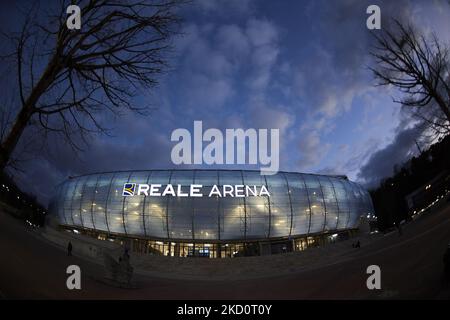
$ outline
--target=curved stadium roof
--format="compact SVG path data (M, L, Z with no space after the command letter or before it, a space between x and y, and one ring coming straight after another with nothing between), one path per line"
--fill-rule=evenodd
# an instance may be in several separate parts
M237 240L251 240L299 236L357 228L360 216L374 212L370 196L362 187L343 176L332 176L287 172L279 172L275 175L261 176L259 171L237 170L197 170L146 170L97 173L70 178L59 187L53 209L62 225L93 229L113 234L160 239L216 241ZM161 191L169 184L185 189L194 184L202 185L200 192L204 197L154 196L122 196L124 183L148 184L161 185ZM216 187L220 190L224 185L265 187L271 196L228 197L210 196L212 188Z

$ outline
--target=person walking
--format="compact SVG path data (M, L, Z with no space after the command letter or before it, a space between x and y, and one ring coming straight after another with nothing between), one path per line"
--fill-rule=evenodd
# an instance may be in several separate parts
M124 250L123 257L126 262L129 262L130 258L130 256L128 252L128 250L126 247Z
M396 221L394 224L398 231L399 236L402 236L402 228L400 223Z
M69 241L67 249L68 251L68 256L72 256L72 250L73 248L71 242Z

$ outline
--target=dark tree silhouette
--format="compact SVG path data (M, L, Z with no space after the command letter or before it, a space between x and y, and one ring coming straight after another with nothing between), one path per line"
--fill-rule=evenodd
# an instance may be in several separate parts
M166 54L170 48L170 41L179 28L180 19L176 13L177 7L185 1L175 0L94 0L76 1L81 9L81 30L69 30L66 26L67 13L66 8L72 1L63 1L42 19L42 10L36 5L30 10L20 31L12 34L2 33L3 38L13 49L1 58L14 64L18 83L18 101L14 120L10 122L7 132L3 132L0 150L0 170L4 169L26 127L31 123L41 126L46 133L53 132L61 135L76 150L80 150L80 142L87 142L90 133L107 133L106 129L99 121L99 114L106 110L118 115L123 110L145 113L145 106L136 106L132 104L132 98L139 89L153 87L158 83L157 75L166 70L167 64ZM5 112L2 112L2 117L11 116Z
M447 193L450 188L450 135L448 135L440 141L434 144L417 156L412 158L407 162L392 176L382 181L376 189L370 191L378 221L378 227L383 230L405 219L409 219L414 212L425 208L438 198L442 196L450 201L450 195ZM417 190L421 190L418 202L409 207L406 201L406 197ZM437 177L441 177L437 181L434 181L433 187L427 190L424 186Z
M376 43L371 53L375 60L376 65L371 69L380 85L391 85L397 88L404 94L402 99L395 101L412 110L414 114L434 131L438 135L445 135L450 133L450 60L448 44L441 43L434 33L428 38L421 34L410 25L406 26L397 20L393 20L392 29L383 29L380 33L374 32Z

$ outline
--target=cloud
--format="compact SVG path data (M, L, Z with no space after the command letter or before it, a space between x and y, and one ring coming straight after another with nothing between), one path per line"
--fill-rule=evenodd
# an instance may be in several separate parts
M257 19L253 18L248 21L247 25L246 32L253 46L258 47L272 44L278 40L279 35L273 23L267 20L263 19Z
M253 51L251 55L251 59L252 71L247 80L247 84L252 91L262 92L266 90L272 78L272 70L277 60L280 51L278 42L279 38L279 32L274 24L266 20L251 19L247 22L246 33L248 36L249 40L253 47Z
M215 1L207 0L196 0L194 4L201 11L206 14L212 14L210 13L221 15L221 17L224 13L233 14L247 14L252 11L253 7L253 0L213 0Z
M316 131L312 131L303 135L298 144L298 148L300 157L298 164L299 169L305 170L309 170L310 167L320 162L326 155L330 149L331 145L329 143L323 142L320 138L320 134Z
M250 45L248 37L245 33L245 30L237 25L234 24L230 25L223 25L218 28L217 35L217 41L218 49L222 52L226 52L234 63L238 63L244 59L248 57L250 50Z
M169 86L175 87L180 101L184 104L183 108L188 108L192 110L201 110L205 108L212 109L218 109L222 107L226 101L232 97L234 93L232 80L235 73L235 64L227 55L228 51L222 51L212 40L211 34L216 31L216 27L212 25L202 26L191 24L186 28L186 35L178 40L175 46L178 51L179 59L177 66L176 73L171 76Z
M386 178L394 174L394 165L402 165L407 160L417 153L415 142L422 134L424 130L420 124L398 131L392 142L385 147L373 153L365 164L361 168L358 177L368 188L376 187L383 178Z

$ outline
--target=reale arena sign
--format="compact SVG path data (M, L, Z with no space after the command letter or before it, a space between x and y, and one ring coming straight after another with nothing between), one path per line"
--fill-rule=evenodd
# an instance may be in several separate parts
M210 191L205 195L202 191L204 185L197 184L193 184L186 186L168 184L164 186L161 184L147 184L125 183L123 189L122 196L141 196L162 197L166 196L179 197L201 197L205 196L210 197L252 197L265 196L269 197L270 194L265 185L260 186L252 185L229 185L225 184L220 186L214 185L212 186Z

